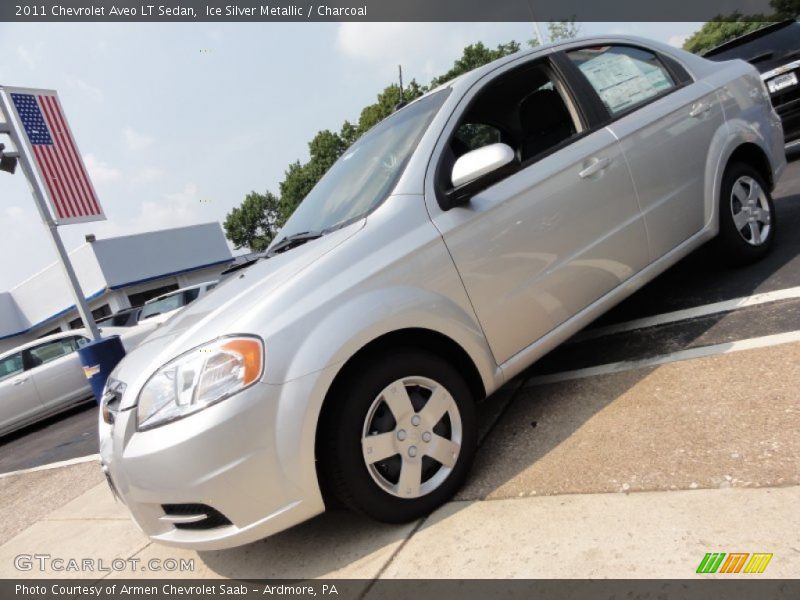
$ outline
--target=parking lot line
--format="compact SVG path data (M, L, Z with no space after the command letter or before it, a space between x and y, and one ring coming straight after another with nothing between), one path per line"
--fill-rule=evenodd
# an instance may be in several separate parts
M668 354L640 360L624 361L532 377L522 387L527 387L570 380L585 378L660 365L680 361L699 358L740 351L773 346L787 343L800 342L800 329L783 333L687 349Z
M38 466L4 473L0 473L0 479L23 474L40 471L64 467L88 462L99 461L101 455L97 454L93 454L87 456L79 457Z
M655 315L586 330L572 338L568 343L573 343L624 332L720 313L732 311L736 309L785 300L800 298L800 286L756 294L680 310Z

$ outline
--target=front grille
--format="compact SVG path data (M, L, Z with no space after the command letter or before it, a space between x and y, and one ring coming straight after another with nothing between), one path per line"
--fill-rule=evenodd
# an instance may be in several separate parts
M786 142L790 142L796 138L800 137L800 84L796 84L770 95L771 101L783 123ZM800 80L800 69L796 69L793 71Z
M104 422L108 424L113 425L120 406L123 394L126 388L126 384L122 382L109 378L107 381L102 398L100 403L101 407L101 414Z
M161 506L164 511L167 518L172 517L193 517L204 515L201 520L185 522L176 521L172 523L176 529L196 530L206 530L231 525L231 521L221 513L208 505L196 503L190 504L165 504Z

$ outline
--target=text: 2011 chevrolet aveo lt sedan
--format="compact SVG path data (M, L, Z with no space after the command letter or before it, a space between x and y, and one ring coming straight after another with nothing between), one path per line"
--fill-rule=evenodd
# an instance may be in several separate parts
M111 484L143 531L156 541L178 546L212 549L239 545L273 534L322 512L328 495L381 521L402 522L424 515L446 501L464 481L476 450L475 404L596 317L712 237L724 259L756 260L771 248L775 225L770 192L785 164L781 126L756 69L741 61L714 63L665 45L634 38L610 37L574 41L510 56L471 72L423 96L382 121L345 152L289 219L267 257L232 277L159 329L118 365L107 384L100 425L102 464Z

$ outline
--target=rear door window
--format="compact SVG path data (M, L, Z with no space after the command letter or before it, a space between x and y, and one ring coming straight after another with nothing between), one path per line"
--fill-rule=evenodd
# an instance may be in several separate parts
M657 55L652 52L637 47L608 45L578 49L566 53L586 77L610 113L616 115L648 101L676 87L674 80Z
M0 381L12 376L19 374L23 371L23 362L21 353L16 353L0 360Z
M63 357L77 350L75 338L69 337L41 344L25 351L28 356L28 361L32 368Z

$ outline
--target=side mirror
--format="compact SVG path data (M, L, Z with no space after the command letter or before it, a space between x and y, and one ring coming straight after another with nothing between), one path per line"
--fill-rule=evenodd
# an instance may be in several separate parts
M456 206L467 201L471 195L503 177L515 163L515 151L505 143L494 143L468 152L457 159L453 167L451 178L453 190L447 194L450 207Z

